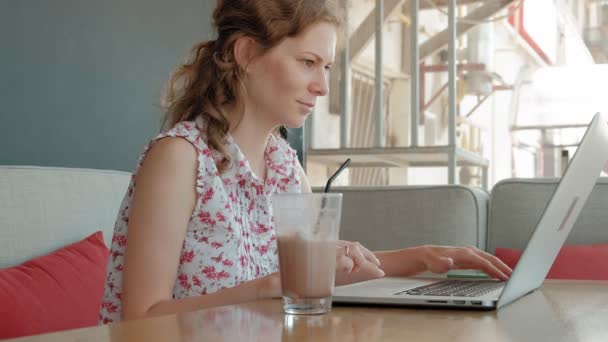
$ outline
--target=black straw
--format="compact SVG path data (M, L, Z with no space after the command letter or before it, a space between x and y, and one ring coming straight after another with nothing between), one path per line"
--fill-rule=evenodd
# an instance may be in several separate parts
M327 193L330 191L332 183L337 176L351 163L351 159L347 157L347 159L338 169L328 180L326 184L324 192ZM327 204L327 198L323 197L321 201L321 211L318 217L317 222L317 223L314 228L314 234L318 234L319 232L320 227L321 217L324 213L324 210Z
M324 192L327 193L330 191L332 183L337 176L351 163L351 160L352 159L348 158L347 159L338 169L328 180L326 184Z

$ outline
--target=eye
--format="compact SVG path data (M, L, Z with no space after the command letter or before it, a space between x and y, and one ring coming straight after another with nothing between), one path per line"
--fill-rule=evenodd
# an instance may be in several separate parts
M326 66L325 67L326 72L327 71L331 71L332 67L332 65L328 65Z
M313 67L315 65L315 61L309 59L305 59L301 61L308 67Z

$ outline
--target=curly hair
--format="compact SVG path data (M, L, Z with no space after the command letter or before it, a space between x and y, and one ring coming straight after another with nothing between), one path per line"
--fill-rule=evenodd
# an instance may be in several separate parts
M316 0L219 0L212 16L213 26L217 32L217 39L199 43L193 46L188 60L172 74L162 100L165 113L162 124L162 130L169 129L180 122L193 120L202 116L207 125L207 137L209 146L217 151L221 157L217 166L221 174L230 164L232 159L227 151L225 137L231 129L228 114L221 109L228 105L236 105L242 111L241 99L244 91L242 81L244 70L235 62L234 45L238 38L245 36L252 38L261 48L262 54L279 44L284 38L296 36L312 24L318 22L327 22L340 26L341 22L336 3L332 1Z

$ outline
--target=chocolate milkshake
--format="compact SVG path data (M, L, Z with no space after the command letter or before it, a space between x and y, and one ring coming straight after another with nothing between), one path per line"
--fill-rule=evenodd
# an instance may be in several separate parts
M330 297L333 292L335 275L336 253L336 241L327 240L323 241L308 240L297 233L286 235L278 235L278 249L281 280L283 295L295 299L317 299Z
M282 285L283 311L288 314L320 314L329 312L331 308L336 266L336 244L339 234L342 198L342 194L332 193L286 193L272 195L273 218L277 237L279 264Z

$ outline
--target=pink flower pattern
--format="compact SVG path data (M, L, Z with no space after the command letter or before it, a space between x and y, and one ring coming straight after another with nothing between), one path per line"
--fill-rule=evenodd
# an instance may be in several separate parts
M188 226L180 257L173 295L175 299L212 293L278 271L277 247L270 202L270 194L284 192L300 192L299 170L296 152L282 138L270 136L265 154L268 170L266 180L261 180L253 174L248 162L231 136L227 136L228 150L234 159L231 165L221 176L216 168L217 154L207 146L204 124L200 121L179 123L172 129L158 135L148 143L141 156L122 203L114 229L104 294L100 311L100 324L120 321L121 313L122 274L125 250L127 246L127 228L133 192L136 185L137 173L148 151L156 141L165 137L182 137L196 148L199 163L196 187L198 198Z

